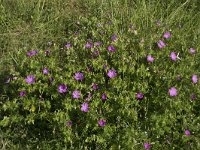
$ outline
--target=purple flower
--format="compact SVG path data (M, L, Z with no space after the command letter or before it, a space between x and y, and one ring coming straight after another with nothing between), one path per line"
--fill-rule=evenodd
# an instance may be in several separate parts
M98 41L100 42L95 42L95 46L97 47L102 45L102 42Z
M101 97L102 101L105 101L107 98L107 96L104 92Z
M50 51L48 50L47 51L46 49L45 54L47 57L50 53Z
M152 145L148 143L144 143L144 148L147 150L149 150L151 146Z
M107 51L114 52L116 51L116 48L114 46L110 45L110 47L109 45L107 49L109 50Z
M192 75L192 81L195 85L198 81L198 76L196 75Z
M97 27L101 27L101 23L99 23L98 22Z
M177 59L176 53L175 52L171 52L170 55L171 60L176 61Z
M28 84L32 84L35 83L35 77L33 75L29 75L28 77L27 75L26 81Z
M19 95L21 96L19 97L22 97L26 95L26 91L21 91Z
M81 96L81 92L77 90L74 90L72 94L72 97L75 99L79 99Z
M90 111L89 110L89 106L88 103L83 103L81 106L81 111L86 112Z
M51 76L49 79L50 82L53 82L54 80L53 76L52 78Z
M136 99L138 100L142 100L144 98L144 94L140 92L136 93Z
M189 50L191 54L195 54L196 52L196 50L194 48L190 48Z
M95 83L93 83L92 86L93 90L97 90L98 88L97 84Z
M106 125L106 121L102 119L98 121L98 125L101 127L105 126Z
M171 96L177 96L177 91L175 87L171 87L169 90L170 97Z
M105 63L103 67L105 70L107 67L107 65Z
M69 44L68 42L65 46L66 48L70 48L71 46L70 42Z
M161 24L160 20L157 20L156 23L157 26L160 26Z
M191 134L189 130L185 130L185 134L186 136L190 136Z
M87 97L85 99L86 101L90 99L91 97L92 99L92 93L89 93Z
M107 75L108 75L109 78L113 78L117 76L116 70L109 70Z
M27 52L27 56L31 57L37 54L39 52L36 50L31 51Z
M179 74L176 78L176 80L180 81L182 78Z
M150 55L147 56L147 61L149 62L153 62L154 61L154 57L153 57Z
M69 127L71 127L73 123L72 122L70 119L69 121L67 121L66 125Z
M85 48L92 48L93 46L93 44L91 43L86 43Z
M43 74L46 75L49 73L48 69L46 68L43 69Z
M167 45L161 40L160 39L158 43L157 43L159 48L161 49L165 47Z
M99 52L100 51L97 50L93 51L93 54L96 56L100 55L99 54Z
M191 99L194 100L197 98L195 94L193 93L192 92Z
M163 37L167 39L171 37L171 36L170 32L165 32L163 36Z
M84 78L84 74L80 72L79 72L75 73L75 74L74 78L78 81L81 80L81 82Z
M115 34L113 35L112 35L111 39L112 41L116 41L117 39L117 35Z
M61 93L66 93L67 91L67 86L64 84L60 84L58 87L58 92Z

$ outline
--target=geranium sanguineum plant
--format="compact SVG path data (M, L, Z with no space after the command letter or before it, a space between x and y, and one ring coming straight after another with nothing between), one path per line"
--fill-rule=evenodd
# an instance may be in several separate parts
M27 76L26 80L25 78L26 83L31 84L35 83L35 77L32 75L28 75L30 76Z

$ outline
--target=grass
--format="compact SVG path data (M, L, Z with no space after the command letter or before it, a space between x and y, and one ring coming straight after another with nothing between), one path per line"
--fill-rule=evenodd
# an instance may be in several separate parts
M57 45L58 49L66 42L65 40L68 35L70 30L75 31L79 30L80 28L84 28L84 21L87 22L91 20L95 20L101 23L105 21L111 21L114 25L114 32L121 35L125 34L128 26L132 24L141 40L141 44L145 45L143 49L147 49L151 48L151 43L159 38L152 33L162 33L167 30L171 31L178 36L179 42L176 47L184 51L189 47L196 47L197 51L199 50L200 46L200 8L199 9L200 1L198 0L178 0L180 1L173 0L169 1L157 0L40 0L36 1L32 0L29 1L25 0L0 0L0 71L0 88L10 74L10 70L14 67L13 59L17 65L17 60L15 56L18 51L22 49L26 51L33 49L47 49L50 41ZM12 143L8 138L4 137L5 133L1 130L0 145L1 149L21 149L20 145L16 147L12 147ZM161 24L160 29L156 25L157 20L160 20ZM48 145L43 144L44 147Z

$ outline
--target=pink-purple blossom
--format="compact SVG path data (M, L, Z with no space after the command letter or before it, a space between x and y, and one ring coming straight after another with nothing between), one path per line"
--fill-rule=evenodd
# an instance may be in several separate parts
M111 39L112 41L116 41L117 39L117 35L115 34L113 35L112 35Z
M102 45L102 42L98 41L99 42L95 42L95 46L97 47Z
M66 93L68 89L66 85L64 84L60 84L58 87L58 92L61 93Z
M22 97L26 95L26 91L20 91L19 95L21 96L19 97Z
M196 52L197 51L193 48L190 48L189 51L191 54L195 54Z
M171 36L170 32L165 32L163 36L166 40L167 39L171 37Z
M73 124L71 120L70 120L66 122L66 125L69 127L71 127Z
M106 101L107 97L106 93L103 93L101 97L102 101Z
M150 55L147 56L147 61L152 63L154 61L154 57Z
M177 96L177 89L175 87L171 87L169 90L170 97L171 96Z
M81 104L81 111L86 112L90 111L89 110L89 104L88 103L85 103Z
M151 146L152 145L148 143L144 143L144 146L145 150L150 150Z
M144 98L144 94L140 92L136 93L136 99L138 100L142 100Z
M93 46L93 44L88 42L87 44L86 42L85 48L92 48Z
M185 134L186 136L190 136L191 134L189 130L185 130Z
M74 90L72 94L72 97L75 99L79 99L81 96L81 92L77 90Z
M106 121L104 119L100 119L98 122L98 124L101 128L102 127L106 125Z
M167 45L161 40L160 39L157 43L159 48L161 49L165 47Z
M198 81L198 76L196 75L192 75L192 81L195 85Z
M176 61L177 60L177 56L175 52L171 52L170 55L171 60Z
M27 76L28 77L24 80L29 84L31 84L35 83L35 77L32 75L31 75Z
M107 49L109 50L107 51L114 52L116 51L116 48L114 46L110 45L110 47L109 45Z
M109 78L113 78L117 76L117 74L116 70L111 70L113 69L109 70L107 75L108 75Z
M33 50L28 52L27 51L27 56L31 57L37 54L38 52L38 50Z
M43 74L46 75L49 73L48 69L46 68L43 69Z
M71 46L70 42L69 44L68 42L65 46L66 48L70 48Z
M97 90L98 89L98 85L95 83L93 83L92 86L93 90Z
M79 72L75 73L74 79L75 78L78 82L80 80L81 82L84 78L84 74L80 72Z

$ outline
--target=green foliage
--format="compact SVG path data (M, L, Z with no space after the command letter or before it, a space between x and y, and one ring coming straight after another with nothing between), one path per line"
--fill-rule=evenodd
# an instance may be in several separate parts
M168 4L167 2L155 1L105 0L100 1L90 0L75 1L71 0L67 2L63 0L42 1L26 1L0 0L0 28L2 37L0 41L2 45L1 51L2 56L0 68L4 71L0 75L1 79L0 100L0 145L2 149L114 149L144 149L144 143L150 143L153 149L199 149L199 127L199 83L193 84L191 78L193 74L200 76L199 71L199 21L198 1L172 1ZM85 48L85 44L89 42L95 43L99 41L103 43L100 47ZM59 84L67 84L68 90L66 94L58 93ZM75 81L74 74L79 71L84 73L84 81ZM176 87L178 93L177 97L171 97L168 92L171 87ZM89 112L81 112L81 105L84 101L89 103ZM32 84L27 84L26 79L28 75L35 75L36 82ZM107 74L110 69L114 69L118 72L116 78L109 78ZM73 99L72 94L75 89L81 91L81 99ZM161 38L168 45L162 49L158 48L157 43ZM179 55L180 59L172 61L169 54L174 51ZM172 37L168 39L163 39L163 34L166 30L171 33ZM150 54L156 59L153 63L147 62L146 56ZM32 50L39 50L36 55L30 57L26 54ZM137 92L141 92L145 95L141 101L136 98ZM116 48L116 52L110 52L106 49L110 44ZM191 46L198 51L194 56L188 52ZM101 127L97 124L100 119L106 120L106 125ZM108 100L102 101L101 96L105 92ZM191 135L186 137L184 130L191 130ZM111 36L117 34L117 41L111 41ZM49 72L47 75L43 74L43 68L48 68ZM197 96L197 100L191 100L192 92ZM93 82L98 85L97 91L92 88ZM25 97L19 95L21 91L26 91ZM87 101L88 93L92 93L92 97ZM70 48L65 47L67 43L72 44ZM99 50L99 55L94 54L95 50ZM177 80L177 76L181 76L182 80ZM72 121L72 126L68 125L68 121ZM46 50L50 51L49 55L45 54ZM9 84L4 82L10 78ZM160 19L160 25L155 24ZM52 76L54 80L50 81Z

